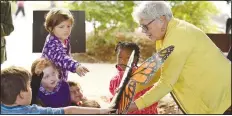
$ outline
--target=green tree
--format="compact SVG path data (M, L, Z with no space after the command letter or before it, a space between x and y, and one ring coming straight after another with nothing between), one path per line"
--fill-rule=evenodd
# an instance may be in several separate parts
M203 30L204 32L209 33L217 32L217 28L215 24L212 22L211 17L213 15L217 15L219 12L215 5L211 2L207 1L169 1L172 8L172 10L174 17L184 20L191 23L196 26Z
M100 30L112 30L107 32L111 33L113 30L117 29L117 31L127 31L129 32L134 31L134 30L138 25L133 19L131 15L132 11L133 13L134 2L132 1L84 1L82 2L75 2L71 4L68 5L68 7L72 10L84 10L86 14L86 20L93 23L94 29L94 34L97 35L98 35ZM97 24L98 23L101 25L97 26Z

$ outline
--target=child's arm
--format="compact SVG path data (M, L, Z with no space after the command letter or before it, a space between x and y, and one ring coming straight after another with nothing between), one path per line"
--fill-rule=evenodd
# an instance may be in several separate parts
M114 110L111 109L101 109L103 108L99 109L101 108L95 108L83 107L71 106L67 106L69 107L64 107L64 113L67 114L106 114L111 113L109 112Z
M47 57L58 66L63 68L64 69L65 69L74 73L76 72L76 68L80 65L80 63L76 61L66 54L62 49L62 44L61 46L58 42L58 40L51 39L47 44L44 49L46 51L44 52Z
M100 108L102 109L98 108L91 108L85 107L71 106L60 108L43 107L36 105L32 104L34 105L28 107L32 110L30 110L30 114L107 114L111 112L109 111L114 111L113 109L105 108L106 109Z

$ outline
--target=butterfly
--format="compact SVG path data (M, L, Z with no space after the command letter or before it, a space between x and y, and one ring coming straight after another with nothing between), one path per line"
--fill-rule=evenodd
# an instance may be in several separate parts
M146 60L139 66L137 70L132 73L132 65L134 53L134 51L132 52L128 62L127 67L124 74L121 82L119 86L119 88L121 88L118 93L114 96L112 101L111 104L111 108L113 108L117 109L117 113L119 114L123 114L127 113L129 106L132 101L135 94L136 85L139 83L140 84L147 84L153 77L153 76L158 70L162 65L164 62L173 51L174 50L174 46L172 45L166 48L161 50L157 53L152 56Z

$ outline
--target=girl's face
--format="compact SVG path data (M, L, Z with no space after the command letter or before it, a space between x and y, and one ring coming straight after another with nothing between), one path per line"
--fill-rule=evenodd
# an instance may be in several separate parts
M71 100L73 103L76 103L82 100L83 98L83 94L80 88L81 87L75 86L70 86L70 90Z
M47 67L43 70L43 72L44 74L42 79L41 81L41 85L47 90L51 91L55 88L59 81L59 75L57 70L56 70L51 66Z
M60 39L63 40L67 39L71 33L72 25L71 21L69 20L67 20L60 23L60 24L54 27L53 34Z
M120 66L124 71L126 67L130 56L131 54L131 50L120 48L119 48L117 56L117 62L118 66Z

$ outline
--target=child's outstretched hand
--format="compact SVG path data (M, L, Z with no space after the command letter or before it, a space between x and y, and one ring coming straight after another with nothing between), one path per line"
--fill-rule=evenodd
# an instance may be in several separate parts
M86 73L90 71L85 67L80 65L76 68L76 72L80 77L85 76Z

